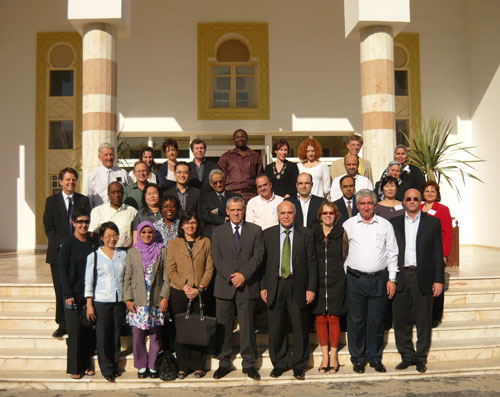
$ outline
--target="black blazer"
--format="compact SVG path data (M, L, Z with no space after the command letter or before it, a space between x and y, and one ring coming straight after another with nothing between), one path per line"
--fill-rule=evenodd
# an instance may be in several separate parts
M211 238L214 227L225 223L226 213L226 205L229 198L237 196L237 197L241 197L241 195L226 191L222 203L219 199L215 191L211 189L211 191L202 195L200 202L200 215L203 225L202 235L206 237ZM211 211L217 208L217 214L212 214Z
M70 228L68 219L68 215L62 192L57 194L47 197L45 205L45 209L43 217L44 228L48 239L48 247L46 257L46 262L52 265L58 265L58 251L63 241L70 233ZM75 192L73 198L73 208L85 208L90 214L90 203L88 197Z
M293 293L298 307L303 308L307 306L306 299L306 291L318 292L318 265L313 230L295 224L292 246ZM279 275L280 259L280 224L267 229L263 232L266 251L266 262L265 273L261 280L260 287L261 290L267 290L267 305L272 306L277 299L277 294Z
M444 268L441 225L439 219L420 212L421 217L417 233L416 251L417 259L417 269L419 286L422 293L427 294L432 292L432 286L434 282L445 283L444 272ZM406 244L405 237L405 215L392 218L391 222L394 228L399 251L398 260L399 271L397 275L397 291L401 291L404 286L404 273L405 249Z
M309 205L307 217L307 227L311 229L312 225L319 222L317 218L317 212L321 204L327 199L315 195L311 195L311 201ZM301 206L299 202L297 195L293 195L286 199L294 204L296 209L296 214L295 225L303 226L303 215Z
M236 293L236 289L232 284L230 275L236 272L242 273L246 279L245 285L240 289L243 293L245 298L250 299L256 299L259 295L259 271L264 255L264 245L262 231L260 226L247 222L244 222L240 230L240 249L236 252L231 222L229 222L214 228L211 243L211 253L214 265L217 271L214 288L214 297L224 299L232 299Z
M187 196L186 201L185 209L179 208L178 211L178 216L181 218L184 212L191 211L195 211L198 215L200 211L199 212L200 197L201 193L200 190L194 187L189 187ZM164 191L163 196L164 197L168 195L172 196L177 197L177 183L176 185Z
M190 170L190 174L189 185L190 186L200 189L203 193L211 191L212 189L210 185L209 176L210 172L214 169L219 169L218 164L211 162L207 160L204 164L204 168L203 172L202 181L199 181L198 177L197 168L196 164L195 164L194 160L189 163Z
M340 225L342 225L349 217L347 212L347 208L343 197L342 197L334 202L335 206L336 205L340 212L341 216L340 221ZM354 216L358 214L358 209L355 203L355 197L353 196L351 200L352 212L352 216Z

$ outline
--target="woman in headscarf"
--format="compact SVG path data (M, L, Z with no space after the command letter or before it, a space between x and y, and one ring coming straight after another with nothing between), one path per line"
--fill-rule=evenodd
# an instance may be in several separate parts
M385 177L390 176L396 179L397 183L396 187L398 191L396 196L397 200L402 201L398 197L399 197L399 193L401 181L402 164L395 160L389 162L387 167L384 171L379 181L375 185L374 191L377 195L378 203L386 198L384 194L383 189L381 182Z
M156 231L152 223L147 220L139 224L137 231L137 241L128 252L127 256L124 283L124 297L127 308L127 321L133 329L133 340L134 365L138 370L138 378L144 378L149 377L158 379L158 373L155 364L160 348L161 330L168 305L169 292L170 288L165 266L166 260L166 250L162 243L158 242L155 235ZM146 347L146 335L150 337L149 354Z

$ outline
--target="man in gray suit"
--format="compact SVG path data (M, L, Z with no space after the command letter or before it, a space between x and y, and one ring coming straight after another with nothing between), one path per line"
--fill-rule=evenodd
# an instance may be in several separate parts
M230 358L232 351L234 312L236 306L240 333L240 352L243 359L242 366L244 371L250 378L259 380L260 376L255 367L255 363L257 356L257 348L255 332L255 311L259 294L259 268L262 262L264 254L264 245L261 227L244 221L245 215L245 203L241 197L232 197L227 201L226 210L230 221L215 228L212 235L212 241L211 254L217 273L215 281L214 294L216 298L216 312L220 352L217 357L219 361L219 367L213 375L215 379L220 379L230 372Z

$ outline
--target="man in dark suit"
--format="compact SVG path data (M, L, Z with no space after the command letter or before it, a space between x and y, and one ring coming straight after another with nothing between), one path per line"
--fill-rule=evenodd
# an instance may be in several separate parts
M189 162L190 170L190 176L189 185L198 188L204 193L211 192L211 188L209 176L211 171L219 168L217 164L209 161L205 158L206 150L206 144L203 140L196 138L191 142L190 147L194 157L193 161Z
M176 181L176 185L164 191L163 195L164 197L169 195L178 197L181 207L178 211L179 218L187 211L195 211L198 215L199 213L200 190L194 187L189 186L190 171L190 167L188 163L184 161L181 161L175 164L174 170Z
M344 175L340 180L340 186L343 196L339 199L333 202L339 210L341 215L340 222L342 224L348 219L353 216L357 215L359 211L356 205L354 205L355 201L354 199L355 187L355 180L352 176L348 175Z
M271 373L271 377L279 378L286 370L288 365L290 350L292 350L291 364L294 378L304 380L304 371L309 358L308 343L308 329L309 305L314 299L318 286L318 268L313 231L295 223L296 211L294 205L287 201L283 201L278 207L278 213L279 225L264 230L264 238L266 250L266 263L265 274L261 281L261 296L268 308L269 345L270 357L274 367ZM289 349L287 332L288 318L291 322L294 341L293 349Z
M226 191L225 188L225 177L223 172L219 169L210 170L209 178L212 189L211 191L203 194L200 201L200 217L203 223L202 235L211 239L213 230L216 226L221 225L227 222L229 218L226 212L226 205L229 198L234 197L241 197L240 195Z
M399 251L398 263L397 288L393 303L394 328L396 345L403 361L396 366L396 370L403 370L414 364L418 372L422 373L426 372L427 355L431 344L432 324L432 310L433 298L438 296L442 293L444 284L444 269L441 224L439 220L420 211L421 193L416 189L408 189L404 196L405 215L394 218L391 222L394 228ZM413 325L417 328L416 350L412 340Z
M216 298L216 312L220 352L218 353L219 365L213 376L218 380L230 372L230 359L232 352L234 310L236 308L240 330L240 352L243 359L242 363L243 371L251 378L258 380L260 376L255 366L257 355L257 348L255 332L255 311L259 294L259 268L262 262L264 254L264 246L262 232L259 226L244 221L245 213L245 203L241 197L232 197L227 202L226 211L231 221L217 227L213 231L211 251L213 261L217 272L215 281L214 294Z
M296 184L298 192L297 195L291 196L286 199L294 204L296 211L295 224L298 225L310 228L313 224L318 222L317 213L318 209L325 200L324 198L311 194L313 183L312 176L308 173L302 173L298 175Z
M58 177L62 192L47 197L45 205L43 220L45 232L48 240L48 247L46 257L46 262L50 264L51 271L56 298L56 308L55 319L58 327L53 333L52 337L63 337L67 332L61 283L60 284L58 261L59 249L64 239L73 232L72 218L72 213L75 208L83 208L90 213L90 204L89 199L85 196L75 192L78 177L78 173L72 168L66 168L61 170Z

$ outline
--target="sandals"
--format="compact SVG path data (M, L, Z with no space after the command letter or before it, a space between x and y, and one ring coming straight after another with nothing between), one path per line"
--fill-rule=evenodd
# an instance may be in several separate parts
M201 370L198 370L194 372L194 376L199 379L204 377L205 376L205 372Z
M82 375L80 374L71 374L71 378L77 380L82 378Z
M321 374L324 374L329 372L330 368L331 367L325 366L327 367L319 367L318 370Z
M186 378L187 374L187 373L179 371L177 375L177 378L181 380Z
M84 375L89 376L93 376L97 373L95 371L91 369L87 369L86 371L85 369Z

